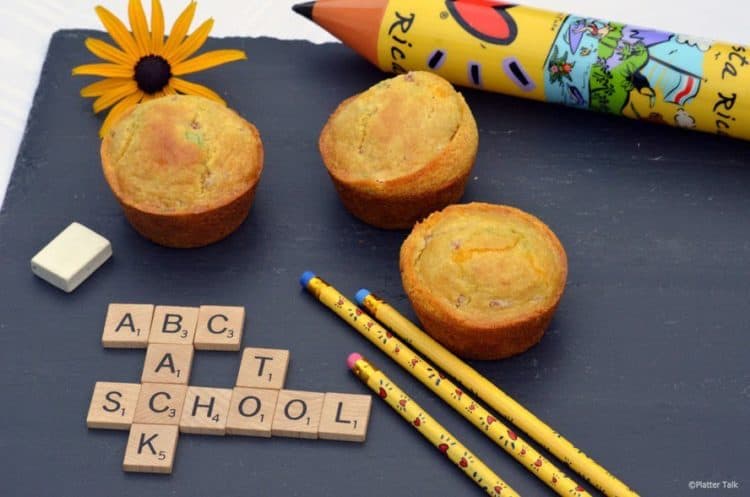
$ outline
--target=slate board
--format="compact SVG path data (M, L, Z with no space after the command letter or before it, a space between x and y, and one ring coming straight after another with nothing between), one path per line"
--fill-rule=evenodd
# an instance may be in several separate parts
M364 386L345 369L344 359L351 350L364 352L523 495L553 495L514 461L298 286L299 273L310 268L350 296L363 285L381 294L410 317L414 316L401 288L396 257L405 232L382 231L360 223L343 210L317 153L317 134L337 103L384 77L344 47L267 39L211 39L206 48L243 47L250 60L196 75L192 78L222 92L231 106L258 126L266 146L266 167L250 217L237 233L219 244L196 250L171 250L156 246L137 235L126 223L100 172L97 131L101 121L77 92L87 81L69 76L71 67L91 60L83 45L87 31L61 31L53 36L0 219L0 496L342 495L355 486L357 495L481 495L478 489L384 404L376 399L366 444L235 437L181 436L172 476L126 474L121 471L126 432L86 430L85 418L94 381L139 381L144 351L102 349L100 339L107 303L114 301L193 305L208 303L247 306L248 320L244 345L291 349L287 388L366 393ZM644 495L685 496L691 480L736 480L750 488L745 456L750 452L750 384L748 312L750 301L750 144L469 90L465 94L480 126L480 152L464 199L512 204L538 215L554 229L567 249L570 265L568 287L550 330L540 344L518 358L474 364L480 371ZM111 239L115 257L72 294L65 294L31 275L29 258L73 219ZM237 373L240 354L197 352L191 384L230 387Z

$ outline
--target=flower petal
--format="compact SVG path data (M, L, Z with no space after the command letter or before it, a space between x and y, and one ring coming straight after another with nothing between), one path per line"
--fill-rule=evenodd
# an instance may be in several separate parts
M72 69L72 75L90 75L115 78L132 78L134 74L134 68L110 63L99 63L95 64L87 64L78 66Z
M151 9L151 51L157 55L161 53L164 43L164 19L163 12L160 0L152 0Z
M171 87L184 94L195 95L210 99L226 105L226 103L217 93L205 86L178 78L174 77L170 79L168 87Z
M175 65L172 69L172 74L177 76L200 71L231 62L241 60L246 60L246 56L243 50L224 49L211 51L202 54L198 56Z
M94 113L97 113L110 107L120 100L133 93L137 93L138 89L137 83L133 80L130 80L129 82L108 91L94 101L93 106Z
M120 87L124 84L132 82L133 80L129 78L107 78L93 83L81 89L80 94L83 97L97 97L103 95L109 91Z
M168 96L172 95L176 95L177 93L173 87L169 84L167 84L162 90L164 94ZM171 78L170 81L173 79L175 78Z
M135 66L136 60L121 50L103 41L93 38L87 38L85 41L85 45L93 54L102 59L122 65L127 66Z
M140 0L130 0L128 6L128 14L130 23L140 55L145 56L150 54L150 39L146 17Z
M204 22L170 54L169 60L171 65L176 65L189 57L199 49L205 42L213 26L214 22L213 18L210 18Z
M178 47L185 37L188 31L194 15L197 4L193 0L178 17L171 30L162 53L168 61L170 53Z
M105 28L113 39L127 54L136 59L140 58L139 57L138 47L131 34L122 22L108 10L101 6L97 6L95 10Z
M143 98L144 94L140 89L138 91L124 98L113 107L105 119L100 129L99 135L102 139L114 123L129 109L134 106Z

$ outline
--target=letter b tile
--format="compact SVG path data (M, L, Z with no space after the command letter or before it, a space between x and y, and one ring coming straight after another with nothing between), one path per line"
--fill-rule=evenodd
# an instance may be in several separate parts
M193 344L198 316L199 309L194 307L162 306L156 306L153 316L149 338L149 344L159 343L180 344Z

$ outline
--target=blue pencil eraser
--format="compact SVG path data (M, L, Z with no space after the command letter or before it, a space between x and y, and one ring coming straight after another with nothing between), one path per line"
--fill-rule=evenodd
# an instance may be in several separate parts
M300 283L303 288L306 288L311 279L315 278L316 276L313 272L309 271L304 271L300 277Z
M368 290L364 288L363 288L359 290L358 290L355 295L355 299L358 305L362 306L366 297L372 293Z

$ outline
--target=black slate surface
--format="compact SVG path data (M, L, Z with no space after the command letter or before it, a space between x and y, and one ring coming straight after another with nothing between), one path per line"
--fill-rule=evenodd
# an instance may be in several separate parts
M69 76L71 67L92 60L82 45L88 31L62 31L53 36L0 219L0 496L327 495L481 495L480 491L382 402L375 400L366 444L235 437L181 436L172 476L125 474L120 470L127 433L85 429L85 417L94 381L139 381L144 351L101 349L100 336L107 304L113 301L187 305L206 303L247 306L246 346L290 348L292 360L286 387L319 391L367 392L343 365L347 353L364 352L523 495L553 495L496 446L298 287L297 277L310 268L351 296L361 285L379 293L409 316L413 315L401 287L396 258L405 232L386 232L362 224L342 209L316 150L319 130L338 102L378 81L383 75L342 46L244 38L209 40L207 48L244 47L250 60L193 76L222 93L230 105L259 127L266 147L266 167L251 216L236 234L216 245L198 250L170 250L154 245L137 235L125 221L100 172L97 131L101 121L77 92L87 81ZM480 152L464 199L512 204L538 215L554 229L567 249L571 269L565 296L546 338L529 352L507 361L475 363L479 370L644 495L691 496L690 480L737 480L742 489L725 495L747 494L750 483L745 457L750 451L750 368L748 364L750 284L750 144L485 93L464 91L480 127ZM65 294L31 275L29 257L74 219L110 238L115 256L71 295ZM230 387L235 379L240 354L197 352L191 384ZM695 495L724 495L723 491L694 491Z

